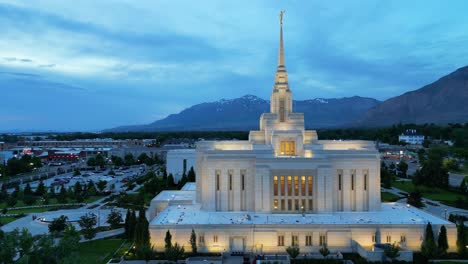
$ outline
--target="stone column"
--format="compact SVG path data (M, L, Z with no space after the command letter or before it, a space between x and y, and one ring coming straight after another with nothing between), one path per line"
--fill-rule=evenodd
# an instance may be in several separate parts
M229 182L228 173L228 169L225 168L221 170L220 181L221 181L220 185L221 211L228 211L229 207L228 205L229 201L229 191L228 180Z
M362 168L358 168L360 169L356 169L355 182L355 195L356 211L363 211L364 209L364 176Z

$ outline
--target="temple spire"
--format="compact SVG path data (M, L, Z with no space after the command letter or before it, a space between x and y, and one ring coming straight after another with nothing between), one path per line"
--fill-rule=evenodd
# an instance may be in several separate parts
M282 27L283 25L283 18L285 11L280 11L280 43L278 59L278 66L284 66L284 55L283 38L283 31Z

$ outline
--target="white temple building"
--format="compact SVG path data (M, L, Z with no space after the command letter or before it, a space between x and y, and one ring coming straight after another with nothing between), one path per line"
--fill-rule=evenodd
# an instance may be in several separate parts
M433 226L436 239L440 226L446 225L450 250L455 251L456 229L454 224L405 204L391 203L381 203L380 180L380 158L373 141L347 141L319 140L315 130L305 130L304 115L293 111L292 91L289 86L284 57L282 20L280 26L280 43L277 69L271 96L270 112L261 115L259 130L251 131L247 141L199 141L196 150L196 184L191 183L180 191L164 191L152 200L150 211L150 231L152 244L158 250L164 250L165 231L170 230L173 243L177 242L190 250L189 240L192 228L197 235L198 252L251 252L259 254L286 254L285 249L291 245L299 245L301 254L317 252L325 243L331 252L356 252L371 260L382 258L383 252L373 245L383 243L398 243L402 248L400 259L412 259L412 250L420 250L426 224L430 222Z

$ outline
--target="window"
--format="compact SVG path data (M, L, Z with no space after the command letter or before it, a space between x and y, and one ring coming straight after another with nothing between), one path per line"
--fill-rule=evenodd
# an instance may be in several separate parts
M292 194L292 177L290 176L288 176L287 179L288 196L291 196Z
M365 173L364 176L364 190L367 190L367 180L368 176L367 178L367 173Z
M355 173L351 174L351 190L354 190L354 181L355 175L353 174Z
M279 104L280 120L280 122L284 122L285 120L285 101L284 99L280 99Z
M304 196L306 195L306 178L305 176L301 176L301 195Z
M216 170L216 190L219 191L220 189L220 171L218 170Z
M290 199L288 199L288 211L291 211L292 209L292 200Z
M216 235L214 236L213 237L213 242L216 243L218 242L218 236Z
M283 198L281 201L281 210L284 211L285 209L285 201Z
M400 238L400 242L402 243L406 243L406 235L405 234L401 234Z
M241 186L242 190L245 190L245 170L242 170L241 173Z
M229 171L229 190L232 190L232 176L233 176L231 171Z
M314 200L310 199L308 201L309 206L308 209L309 211L313 211L313 201Z
M299 201L300 200L296 199L294 201L294 207L297 212L299 209Z
M319 241L319 245L322 246L326 245L327 241L326 240L326 235L324 234L320 234Z
M280 154L286 156L294 156L295 154L295 142L293 141L281 141L280 147Z
M342 189L342 176L340 173L338 176L338 190L341 191Z
M199 244L204 244L205 242L204 235L199 235Z
M313 192L313 178L312 176L308 176L308 195L311 196L312 196Z
M280 236L278 236L278 246L284 246L284 236L282 235Z
M274 209L277 210L278 208L278 200L276 199L274 199Z
M297 196L299 195L299 178L298 176L294 176L294 195Z
M285 178L284 176L280 176L281 193L282 197L283 196L285 195Z
M292 235L292 244L290 245L294 246L298 246L298 236L296 235Z
M386 236L386 241L387 243L391 243L391 236L389 235Z
M312 246L312 237L311 235L307 235L305 238L305 245L308 246Z
M277 196L278 194L278 177L276 176L275 175L273 180L274 186L274 195Z
M306 207L306 201L307 200L303 199L301 201L301 211L305 211Z
M372 243L376 243L376 235L372 235Z

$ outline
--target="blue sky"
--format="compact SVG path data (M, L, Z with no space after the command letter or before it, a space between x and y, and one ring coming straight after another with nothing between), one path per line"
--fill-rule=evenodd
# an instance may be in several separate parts
M277 58L279 28L278 13L285 8L284 29L286 65L295 99L346 97L356 95L376 98L382 100L419 88L458 68L468 64L468 29L467 1L287 1L222 1L140 0L90 1L0 0L0 130L32 130L91 131L122 125L149 123L197 103L252 94L267 99L271 91Z

